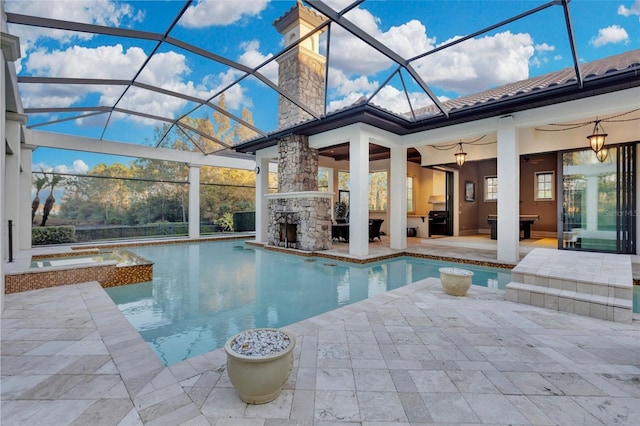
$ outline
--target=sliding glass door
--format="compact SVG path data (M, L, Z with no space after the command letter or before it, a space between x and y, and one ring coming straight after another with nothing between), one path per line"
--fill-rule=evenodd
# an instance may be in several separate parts
M594 152L589 149L562 153L561 173L559 185L562 190L562 202L559 213L561 221L559 236L560 248L578 250L621 253L635 253L635 145L623 145L609 148L607 157L602 161L597 158Z

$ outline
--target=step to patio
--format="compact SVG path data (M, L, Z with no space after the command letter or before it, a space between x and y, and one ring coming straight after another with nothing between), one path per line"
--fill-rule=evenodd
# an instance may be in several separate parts
M575 314L618 322L631 323L633 315L633 285L631 257L627 255L566 251L540 248L532 250L512 271L512 282L507 284L505 296L506 300Z

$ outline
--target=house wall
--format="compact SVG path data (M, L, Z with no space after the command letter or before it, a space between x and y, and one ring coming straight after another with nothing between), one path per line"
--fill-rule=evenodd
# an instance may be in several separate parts
M539 232L549 233L554 235L557 231L557 216L558 190L557 185L554 185L555 194L553 200L547 201L535 201L535 176L536 172L553 171L556 178L558 176L557 163L557 153L549 153L538 155L521 156L520 167L520 214L539 214L539 220L535 222L531 229L532 233Z
M487 219L488 215L493 214L497 214L497 202L493 201L485 201L484 198L485 187L484 180L487 176L497 176L497 161L494 159L477 162L478 164L477 175L476 198L478 204L477 229L481 232L490 233L490 228Z
M480 218L479 212L482 199L482 179L479 175L479 168L480 164L477 162L468 162L460 169L459 176L459 186L458 190L460 195L459 200L459 207L460 211L459 218L459 235L466 235L478 233ZM466 185L467 181L473 183L475 188L475 197L474 201L470 201L466 200Z
M490 159L473 162L468 162L461 168L459 173L460 213L459 218L460 222L459 227L460 235L466 235L476 233L488 233L490 229L486 219L489 214L497 214L497 202L484 200L484 178L488 176L495 176L497 172L497 164L495 159ZM525 156L521 156L520 169L520 214L538 214L540 218L532 227L532 233L541 232L554 235L557 230L557 216L558 188L555 188L554 201L536 201L534 192L535 188L535 172L553 171L556 177L558 172L557 167L556 153L527 155L528 161L524 161ZM475 202L465 201L465 185L467 181L475 183Z

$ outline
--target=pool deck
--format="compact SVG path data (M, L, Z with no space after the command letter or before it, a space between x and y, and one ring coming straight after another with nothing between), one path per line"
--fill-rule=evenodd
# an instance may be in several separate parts
M631 324L602 320L506 301L504 291L473 286L466 297L448 296L442 291L439 279L430 278L286 327L297 337L293 371L277 400L261 406L247 405L238 398L226 375L224 350L217 350L165 367L97 283L85 283L6 295L1 327L1 425L167 425L312 426L358 425L369 426L447 424L636 424L640 414L640 319L636 313ZM479 249L466 248L477 254Z

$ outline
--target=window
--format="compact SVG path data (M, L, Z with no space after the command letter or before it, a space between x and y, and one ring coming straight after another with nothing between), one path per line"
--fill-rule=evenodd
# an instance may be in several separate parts
M318 191L323 192L328 192L329 190L329 170L325 168L319 168L318 171Z
M536 172L535 175L535 189L534 187L535 199L536 201L543 200L554 200L554 171L547 171L545 172Z
M414 182L414 178L410 176L407 176L407 212L415 212L414 199L414 188L413 186Z
M368 203L370 211L385 211L387 208L387 171L369 172L369 186ZM343 171L338 171L338 190L350 190L350 185L349 172Z
M338 174L338 189L341 190L347 190L347 192L350 188L350 185L349 172L343 171L339 171Z
M484 197L485 201L497 201L497 176L488 176L484 178L485 185L484 186Z

